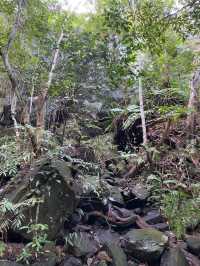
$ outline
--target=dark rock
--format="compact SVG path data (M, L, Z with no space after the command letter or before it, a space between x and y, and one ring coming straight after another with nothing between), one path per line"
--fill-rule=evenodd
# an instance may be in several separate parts
M159 210L153 210L149 212L148 211L147 215L142 218L146 221L144 222L147 222L149 224L155 224L162 223L163 221L163 219L161 215Z
M135 146L139 146L143 141L143 137L141 123L141 118L136 119L127 129L124 129L124 123L127 119L128 118L126 114L122 114L118 116L117 116L114 121L113 123L114 127L114 137L113 141L116 146L117 144L118 149L124 151L128 148L127 147L133 148Z
M94 254L99 248L99 246L98 244L90 234L84 232L80 232L78 233L74 233L70 238L67 244L68 245L68 249L74 256L79 257L90 255Z
M42 262L37 262L31 265L34 266L56 266L57 264L57 258L53 256L52 257L48 257L48 258L41 261Z
M161 266L189 266L189 264L186 259L184 254L181 250L180 248L172 248L169 250L164 252L164 253L161 259Z
M142 214L142 209L140 208L136 208L135 210L134 208L134 213L140 215Z
M122 248L115 244L109 243L107 243L104 248L108 254L112 259L112 265L115 266L128 266L127 258L125 253L124 252Z
M112 230L98 229L96 232L96 236L98 239L98 241L102 244L100 245L104 245L108 243L113 243L117 244L119 241L120 235L118 233L114 232L110 231Z
M150 262L159 260L160 257L168 241L168 237L166 236L162 233L154 229L134 229L130 231L125 235L125 247L128 253L130 254L137 259L144 261Z
M133 261L128 261L128 266L138 266L138 263L137 263Z
M131 209L144 207L147 202L147 200L150 194L148 190L143 186L144 185L138 184L131 190L131 192L128 199L127 198L126 206L127 204L127 208L131 208Z
M76 258L71 256L72 257L67 258L63 263L62 266L82 266L82 263L80 259Z
M3 266L23 266L23 265L13 261L1 260L0 261L0 265Z
M124 206L124 200L121 192L119 188L115 186L113 186L107 185L108 188L110 192L110 196L109 199L113 204L114 205L121 207Z
M105 261L101 261L96 265L99 266L107 266L108 265Z
M164 231L163 232L167 230L169 230L169 225L166 223L157 223L159 224L154 224L153 227L154 228L160 231Z
M49 240L55 239L59 231L63 226L64 220L74 212L79 201L78 194L80 194L80 188L72 177L72 167L67 163L65 161L54 158L44 158L34 164L28 173L24 176L18 175L9 183L0 196L8 199L14 203L22 202L26 199L33 197L42 197L44 200L39 207L38 223L47 224L49 229L48 232L48 236ZM37 209L36 205L24 212L25 218L22 224L28 224L31 220L35 220ZM20 230L19 233L26 238L30 239L31 235L24 230Z
M102 128L99 127L94 125L84 125L84 127L82 129L83 134L91 138L97 137L98 136L102 134L103 134L103 132Z
M195 255L200 255L200 239L199 237L189 236L191 237L187 237L186 241L187 245L189 251Z
M86 162L97 162L94 151L92 148L87 146L88 145L80 144L69 144L71 145L67 145L62 148L62 152L63 156L64 159L68 157L70 157L76 159L80 159Z

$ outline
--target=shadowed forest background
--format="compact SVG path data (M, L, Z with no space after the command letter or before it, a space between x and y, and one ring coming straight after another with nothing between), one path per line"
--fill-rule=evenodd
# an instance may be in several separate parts
M24 265L49 266L200 266L200 83L200 0L104 0L88 1L28 0L0 0L0 266L20 266Z

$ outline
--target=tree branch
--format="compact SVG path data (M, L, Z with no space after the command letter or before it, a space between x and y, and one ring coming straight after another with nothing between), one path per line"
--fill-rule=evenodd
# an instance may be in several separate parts
M17 78L14 70L9 61L9 51L12 46L18 32L22 24L22 14L27 2L26 0L19 0L18 3L15 19L12 29L9 35L8 40L6 45L0 49L0 54L2 58L3 62L9 78L11 82L12 88L13 93L15 93L19 101L22 102L22 97L21 99L20 93L18 88L19 86L19 82Z

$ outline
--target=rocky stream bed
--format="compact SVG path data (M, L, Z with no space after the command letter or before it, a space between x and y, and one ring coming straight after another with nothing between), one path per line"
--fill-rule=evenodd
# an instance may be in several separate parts
M16 203L32 197L43 197L44 203L40 203L38 221L49 226L48 237L49 243L44 246L44 251L40 258L34 258L32 262L34 266L79 266L83 265L98 266L195 266L200 265L200 237L187 235L185 241L178 241L173 233L169 230L169 226L166 220L162 215L158 207L154 206L149 199L151 195L147 187L139 183L131 185L118 174L116 174L116 166L114 161L109 161L103 169L94 163L93 156L83 158L77 153L66 156L65 151L62 156L54 157L45 157L36 162L30 169L23 169L1 189L0 198L6 198ZM21 266L22 264L16 262L16 258L24 244L31 240L31 235L24 231L9 231L8 236L7 252L0 260L0 266ZM25 217L24 224L36 217L37 208L34 207L24 212Z

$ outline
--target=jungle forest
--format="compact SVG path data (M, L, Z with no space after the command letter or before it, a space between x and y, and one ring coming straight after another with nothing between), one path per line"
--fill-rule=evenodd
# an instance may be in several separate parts
M0 266L21 266L25 265L42 266L200 266L200 0L0 0Z

